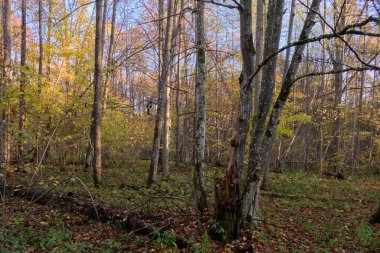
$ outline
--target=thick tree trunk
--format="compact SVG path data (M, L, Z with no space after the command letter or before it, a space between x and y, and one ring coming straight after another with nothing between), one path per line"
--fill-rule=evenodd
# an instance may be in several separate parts
M255 50L253 42L252 27L252 1L248 0L244 0L240 2L244 6L239 8L240 16L240 43L243 62L242 71L239 79L240 87L239 113L235 130L234 135L231 141L231 152L228 167L224 178L215 178L215 196L216 206L214 216L217 221L224 229L229 239L237 237L240 231L241 223L240 202L240 180L244 159L245 147L249 125L249 120L252 109L252 79L249 77L253 74Z
M223 228L228 237L237 237L240 232L240 228L248 215L249 207L258 205L259 193L259 187L262 163L261 157L267 152L273 139L281 112L290 93L295 74L299 66L305 45L301 43L296 48L289 68L285 79L282 84L280 93L273 108L267 124L266 121L271 104L274 87L274 78L276 63L275 59L270 62L264 67L263 74L262 91L260 95L260 108L259 113L255 118L254 125L255 129L252 144L250 148L250 161L247 178L241 193L238 189L239 178L237 176L236 163L233 158L236 156L236 149L232 148L231 158L225 179L216 179L215 191L217 204L216 219ZM264 55L268 55L278 47L280 34L281 22L282 17L274 14L282 13L283 1L271 0L268 4L268 26L266 36L271 43L265 45ZM300 36L299 41L307 39L314 24L317 11L321 0L313 0ZM236 131L232 143L232 147L236 146ZM267 77L265 73L272 74L272 77ZM255 211L252 218L255 218Z
M4 108L4 104L3 100L7 95L7 90L10 84L11 80L11 68L12 70L11 61L11 48L10 25L10 21L9 23L11 13L10 10L10 4L11 0L3 0L2 9L2 13L3 47L2 75L1 87L0 100L0 107ZM5 149L8 144L6 143L7 137L6 138L7 132L6 109L2 109L0 123L0 174L3 174L0 177L0 184L5 182L6 174L6 165L5 167L7 161L5 156L6 154Z
M306 45L303 44L296 47L288 70L284 80L283 80L280 92L273 107L268 123L266 124L265 131L262 135L260 130L256 129L257 136L253 136L252 138L258 140L262 139L261 143L255 143L253 151L253 156L249 157L252 165L249 168L247 183L242 194L242 210L244 218L245 205L250 203L246 200L251 199L250 193L259 198L259 194L255 194L259 188L258 189L260 175L260 171L262 164L261 157L268 152L271 143L273 142L276 130L279 120L281 112L289 96L291 88L293 84L294 76L297 71L301 61L303 52ZM310 9L311 9L308 13L302 30L298 40L299 41L307 39L315 22L316 12L318 9L321 0L313 0ZM254 203L259 201L254 198ZM255 215L251 218L256 219Z
M170 63L170 54L172 38L172 22L170 22L172 14L172 6L173 8L172 0L168 0L167 9L167 18L165 35L165 39L162 52L162 65L160 77L158 85L157 111L155 125L151 157L151 161L149 174L147 186L151 186L157 179L157 174L159 159L161 139L163 124L165 108L165 91L166 89Z
M27 82L26 69L26 10L27 6L26 0L22 0L22 15L21 38L21 53L20 84L19 107L19 120L18 129L19 133L18 140L18 162L20 166L23 166L24 162L24 127L26 118L25 107L25 86Z
M103 33L102 28L102 22L103 0L96 0L96 20L95 41L95 45L94 84L94 99L92 117L92 127L91 141L93 145L93 158L92 162L93 176L94 183L96 187L100 186L102 182L102 172L101 149L101 101L102 97L101 93L102 79L102 47L102 37Z
M253 124L251 134L251 140L249 154L249 162L248 169L252 174L254 181L251 185L251 189L247 189L244 191L252 193L252 203L248 209L245 205L248 203L243 203L243 216L246 217L249 210L249 218L253 221L257 220L259 194L254 193L259 191L260 185L262 166L262 161L264 161L267 153L259 154L264 137L265 126L273 98L275 85L275 75L277 59L276 55L263 67L260 98L258 114L253 119ZM277 15L283 12L284 0L273 0L268 2L267 25L265 36L264 59L278 50L280 35L281 35L282 15Z
M197 106L196 110L197 114L196 127L196 139L195 168L193 173L194 195L197 207L202 213L207 207L207 200L205 188L204 170L205 164L205 151L206 129L206 108L205 93L206 71L206 59L205 36L205 27L204 18L205 4L201 1L197 1L196 18L196 94Z

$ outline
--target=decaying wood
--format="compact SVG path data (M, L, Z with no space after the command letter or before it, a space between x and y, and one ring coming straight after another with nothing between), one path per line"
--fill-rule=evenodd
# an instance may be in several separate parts
M142 235L153 237L155 232L164 232L164 228L157 228L152 225L148 224L141 220L141 215L123 208L113 206L102 203L94 203L88 199L82 197L78 197L72 194L64 195L59 195L46 190L42 190L36 188L17 186L8 185L4 188L8 196L11 195L11 196L24 199L40 205L48 205L61 210L65 212L76 213L84 215L91 219L104 223L110 222L119 226L129 231ZM178 248L185 248L189 245L186 240L180 237L176 236L176 243Z

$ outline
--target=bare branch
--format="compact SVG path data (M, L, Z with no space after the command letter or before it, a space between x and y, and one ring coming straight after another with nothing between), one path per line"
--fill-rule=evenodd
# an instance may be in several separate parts
M241 8L241 5L240 4L236 6L234 5L230 5L217 2L216 2L213 0L198 0L196 1L201 1L205 3L209 3L219 6L225 7L231 9L237 9ZM234 1L235 3L237 2L235 1Z
M366 19L360 22L348 25L344 27L341 31L332 33L333 34L326 34L322 35L312 38L301 40L291 43L281 48L277 51L266 58L257 66L257 68L250 78L251 81L258 73L265 64L273 57L289 48L309 43L320 41L324 39L329 39L348 34L357 35L367 35L375 37L380 37L380 34L372 33L367 33L362 31L352 30L348 30L351 28L358 28L364 26L369 23L373 22L378 24L379 22L380 24L380 20L379 18L370 16ZM368 65L373 69L380 69L379 67L371 65Z

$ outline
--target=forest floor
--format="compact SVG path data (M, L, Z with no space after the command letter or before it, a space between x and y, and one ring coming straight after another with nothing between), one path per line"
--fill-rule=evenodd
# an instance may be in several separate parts
M151 190L145 187L148 165L148 161L138 161L137 165L122 169L104 168L104 185L99 189L92 187L92 175L75 167L62 171L55 167L44 167L35 174L31 165L22 171L12 171L8 183L14 185L32 185L41 189L50 189L57 194L92 198L114 208L121 208L137 212L140 220L157 228L156 232L143 236L133 231L128 231L111 222L103 223L90 219L82 214L69 212L50 205L41 205L8 195L5 202L0 204L0 252L194 252L245 252L253 249L257 252L380 252L380 225L369 225L368 220L377 207L380 199L380 175L349 177L345 180L318 178L314 173L294 172L272 173L270 177L270 189L263 193L261 200L260 218L257 226L245 229L240 239L227 243L213 241L207 233L214 224L211 209L204 215L197 214L192 206L191 195L191 168L182 166L172 170L170 178L159 182ZM223 173L223 168L209 168L206 174L210 208L213 204L213 178L216 173ZM189 248L180 250L176 248L176 237L185 238Z

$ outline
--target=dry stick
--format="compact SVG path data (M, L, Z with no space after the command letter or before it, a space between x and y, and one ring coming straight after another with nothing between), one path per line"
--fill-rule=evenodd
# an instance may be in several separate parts
M101 222L99 216L95 203L95 202L91 193L86 186L82 180L78 177L74 175L74 179L75 178L80 181L80 182L83 187L87 192L90 197L91 201L95 211L98 221Z

